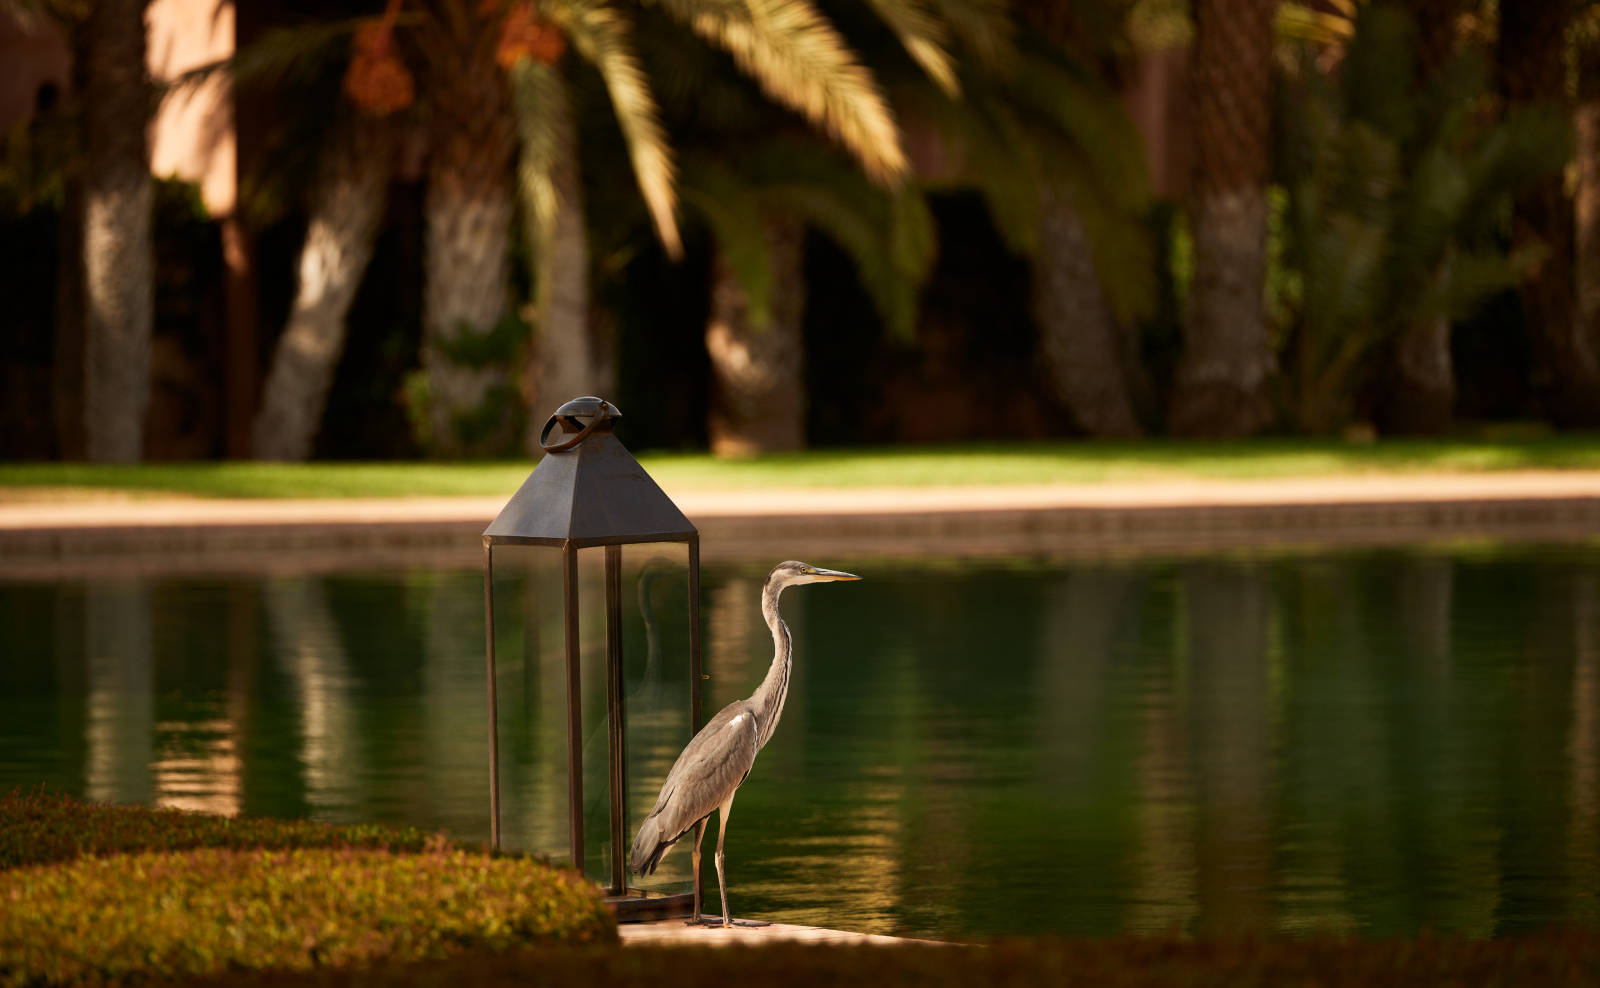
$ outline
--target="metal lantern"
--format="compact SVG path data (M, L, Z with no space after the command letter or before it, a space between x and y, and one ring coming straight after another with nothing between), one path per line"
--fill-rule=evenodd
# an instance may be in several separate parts
M628 828L626 817L626 715L623 691L621 585L623 546L631 544L678 542L687 543L690 654L688 694L691 736L700 727L699 538L695 528L612 433L620 410L600 397L580 397L563 404L545 425L539 440L546 455L483 533L489 733L491 839L496 850L500 845L500 815L493 572L494 547L512 545L559 547L562 566L569 798L568 817L573 865L582 870L584 859L578 550L590 547L605 548L607 709L609 746L611 875L608 896L620 914L689 912L692 908L693 894L649 897L625 884Z

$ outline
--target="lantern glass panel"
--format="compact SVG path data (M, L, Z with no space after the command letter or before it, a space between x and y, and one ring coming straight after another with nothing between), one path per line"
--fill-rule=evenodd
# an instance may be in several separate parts
M690 725L689 680L691 641L689 615L688 546L683 543L655 543L626 546L623 551L622 606L624 638L623 673L627 731L627 785L625 847L630 846L641 822L653 806L667 772L692 734ZM683 848L665 858L652 876L628 876L629 886L671 893L693 891L689 853Z
M494 550L494 579L500 767L502 847L537 854L562 862L569 856L566 704L561 551L552 547L500 546Z
M494 552L495 633L499 706L502 846L564 862L570 859L563 550L555 546L496 545ZM622 545L618 600L622 648L621 693L624 706L626 799L622 841L624 855L639 824L653 804L671 762L690 737L689 669L690 651L688 545L668 542ZM610 730L608 704L606 548L576 550L578 596L583 794L584 875L605 887L612 882ZM691 890L689 855L672 855L652 877L625 876L625 885L669 892Z

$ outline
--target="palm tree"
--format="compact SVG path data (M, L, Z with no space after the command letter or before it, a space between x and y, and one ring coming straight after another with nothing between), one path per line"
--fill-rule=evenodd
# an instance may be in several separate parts
M300 461L312 455L335 373L344 352L348 313L372 255L387 193L398 126L391 116L413 103L415 83L394 50L393 32L400 2L390 0L382 17L272 29L228 59L190 72L175 85L192 86L219 72L227 72L237 91L270 91L285 105L319 108L318 112L289 116L286 127L267 144L250 201L257 214L269 213L299 199L299 189L305 187L306 229L296 260L297 283L286 325L276 341L252 427L251 454L258 459Z
M1567 198L1560 175L1553 175L1518 200L1514 214L1514 238L1518 245L1544 244L1548 252L1537 274L1524 285L1522 295L1524 313L1535 348L1536 388L1546 409L1557 423L1571 426L1600 424L1600 356L1596 352L1597 345L1575 310L1576 289L1573 264L1575 240L1573 206ZM1572 7L1566 2L1544 3L1500 3L1496 58L1500 87L1508 108L1533 104L1567 109L1565 54Z
M736 68L753 79L770 102L756 100L670 40L651 54L670 63L682 114L695 121L717 149L686 161L683 178L685 200L713 236L714 252L706 342L714 385L708 427L714 452L737 455L802 446L805 415L801 331L805 286L803 267L804 241L811 228L833 239L856 259L865 286L893 331L908 333L917 288L931 263L931 223L923 201L899 188L907 165L894 119L874 80L837 28L807 1L763 0L716 4L695 0L674 0L662 6L671 17L730 55ZM953 86L954 69L941 44L948 24L907 0L875 0L870 6L922 71ZM773 104L787 109L832 139L838 154L797 139L793 117L777 112ZM934 6L946 14L963 6L956 0L942 0Z
M894 125L870 78L826 19L804 0L746 0L736 3L701 0L669 0L663 10L705 40L729 53L771 98L797 112L840 142L871 176L887 182L897 179L906 166ZM538 14L567 35L582 54L601 69L631 147L634 166L657 230L671 254L678 250L670 190L671 168L654 116L654 104L626 44L626 23L618 10L595 0L570 0L541 7ZM536 197L529 208L542 266L540 318L547 323L538 335L548 358L554 342L581 339L587 327L575 326L574 289L576 226L568 226L566 237L556 237L555 214L539 204L541 187L547 204L558 202L556 169L569 166L571 142L560 139L561 113L554 111L543 129L556 153L534 156L534 170L521 184ZM504 298L503 279L489 279L490 259L485 252L473 267L479 281L471 297L481 305L477 330L460 330L448 340L439 328L447 312L430 301L424 327L432 327L432 357L425 345L431 430L456 429L493 380L487 372L463 369L450 352L483 337L490 298ZM487 203L500 145L496 134L479 134L471 163L435 148L436 164L430 169L429 283L446 279L444 243L468 243L467 230L445 224L459 217L461 203L449 211L433 207L436 186L447 194L461 185L473 185ZM441 2L434 18L455 17L454 44L444 47L435 37L422 45L434 73L457 82L437 107L476 98L476 116L490 112L488 74L476 70L482 51L494 51L468 13ZM524 100L537 100L541 74L536 70L522 82ZM506 227L487 221L476 224L479 237L491 238ZM540 126L523 127L524 144L538 147ZM916 38L921 21L896 26ZM568 182L566 200L575 206L574 184ZM549 278L565 270L561 288ZM545 84L545 96L560 97L553 87ZM557 299L569 300L563 309L550 304Z
M508 314L514 196L512 178L515 131L508 83L496 56L500 18L481 16L467 0L439 0L419 5L423 26L407 36L420 51L423 88L427 95L429 128L424 200L424 262L421 408L412 408L424 447L437 454L458 455L503 447L509 439L505 418L486 406L494 392L510 390L493 334Z
M1142 284L1132 291L1108 292L1085 221L1083 204L1095 205L1109 201L1137 210L1145 205L1144 162L1138 157L1142 147L1127 118L1113 109L1115 48L1123 42L1130 5L1124 0L1105 0L1090 4L1020 3L1017 7L1025 24L1047 43L1089 69L1075 85L1059 87L1069 92L1093 83L1106 84L1103 92L1093 92L1082 105L1100 110L1103 118L1098 134L1078 146L1096 151L1077 155L1089 168L1073 168L1073 159L1048 161L1038 189L1038 242L1032 254L1034 309L1040 335L1040 355L1055 396L1088 435L1105 438L1138 436L1144 432L1136 413L1126 326L1130 302L1152 297ZM1144 258L1108 258L1112 270L1126 272ZM1107 237L1099 237L1104 257Z
M1428 318L1416 320L1404 330L1396 342L1392 368L1394 384L1385 390L1384 431L1394 433L1442 433L1451 421L1456 391L1450 345L1450 318L1448 312L1439 312ZM1416 82L1423 88L1434 82L1450 61L1456 38L1456 18L1462 0L1406 0L1415 30Z
M551 4L541 9L551 20L540 20L525 3L511 7L500 52L502 64L510 64L519 143L518 190L532 262L535 297L532 338L524 384L529 409L540 409L577 394L609 392L610 384L591 324L589 278L590 250L583 208L574 98L563 71L554 64L567 39L598 72L625 140L634 177L656 235L672 258L682 256L675 212L674 167L645 75L634 54L629 23L616 9L594 4ZM542 415L530 416L523 446L537 456Z
M1274 362L1264 306L1272 64L1276 0L1194 0L1194 40L1191 83L1195 166L1189 209L1194 251L1194 269L1183 349L1169 417L1173 433L1192 436L1235 436L1256 433L1268 423L1271 413L1268 390Z
M1568 151L1564 122L1548 113L1523 107L1494 122L1478 112L1486 87L1483 60L1466 50L1420 84L1413 61L1415 30L1406 11L1376 4L1361 9L1336 76L1316 65L1317 52L1308 50L1289 90L1281 172L1287 194L1285 259L1299 286L1285 353L1291 416L1303 431L1332 433L1344 426L1381 362L1389 363L1384 427L1396 430L1438 429L1448 421L1453 396L1449 351L1449 323L1526 274L1532 255L1528 250L1505 250L1496 224L1514 195L1558 171Z
M685 205L706 224L715 248L706 341L715 386L707 428L714 454L736 456L803 447L806 416L802 327L807 286L803 265L805 240L811 230L833 241L854 261L859 281L889 333L904 338L912 335L918 292L935 259L933 221L922 194L909 186L890 192L875 185L841 153L795 134L753 140L745 151L693 155L685 160L682 184Z
M371 256L388 188L393 137L389 123L352 113L336 127L322 151L320 164L311 189L307 228L298 259L298 281L287 324L276 345L253 430L253 454L257 459L301 461L311 455L337 365L343 352L347 329L346 317Z
M1590 4L1587 16L1580 22L1574 42L1577 70L1577 99L1574 118L1577 166L1575 189L1575 246L1578 334L1590 340L1600 340L1600 7Z
M153 310L152 188L146 130L153 104L145 57L144 0L98 0L88 6L74 33L75 70L83 108L82 231L82 269L84 301L84 427L87 458L99 462L136 462L142 457L145 413L149 397L149 368Z

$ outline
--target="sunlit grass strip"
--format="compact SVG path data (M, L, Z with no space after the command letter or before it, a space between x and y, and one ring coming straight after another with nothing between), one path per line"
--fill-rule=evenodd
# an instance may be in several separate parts
M284 849L288 848L361 849L419 853L438 837L416 828L375 825L336 826L310 821L221 816L170 809L96 804L54 791L35 790L30 792L14 791L0 799L0 878L7 869L70 861L78 858L155 851L185 851L206 848L229 849Z
M690 453L645 453L638 458L667 490L775 487L1084 484L1191 478L1258 478L1428 472L1600 469L1600 435L1563 435L1515 440L1391 440L1367 444L1322 440L1260 440L1244 442L1025 443L833 449L773 455L731 461ZM182 463L127 466L72 464L0 464L0 498L25 496L28 488L220 497L304 498L511 495L534 464L519 460L457 463Z
M495 858L441 846L419 855L396 855L370 850L195 851L86 858L66 864L0 872L0 982L68 984L123 980L158 981L178 977L250 970L304 971L316 968L359 968L378 962L396 963L545 942L603 942L615 939L615 928L596 887L577 876L528 859Z

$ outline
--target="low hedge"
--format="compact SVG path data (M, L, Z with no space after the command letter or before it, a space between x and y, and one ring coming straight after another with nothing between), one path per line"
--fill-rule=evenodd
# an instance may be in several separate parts
M445 847L442 840L425 853L400 855L368 849L241 851L215 849L84 858L70 863L15 869L0 876L0 982L15 985L157 980L258 969L301 972L320 967L346 968L444 957L465 951L496 951L536 942L614 941L616 929L595 887L578 876L529 859L485 856Z
M369 848L403 852L420 852L434 837L417 828L371 825L337 826L313 822L241 817L234 818L171 809L95 804L47 789L15 790L0 799L0 870L94 856L151 851L179 851L206 848L256 849L319 848Z

